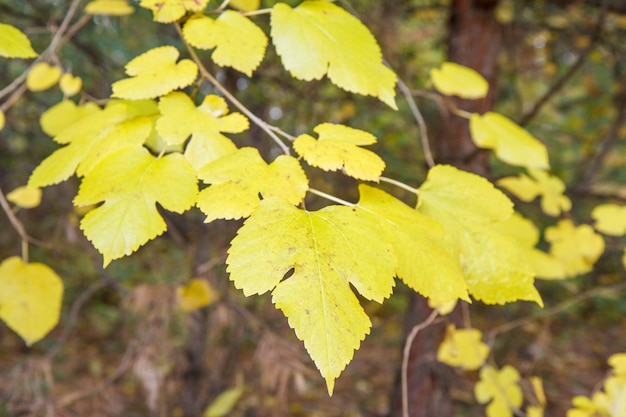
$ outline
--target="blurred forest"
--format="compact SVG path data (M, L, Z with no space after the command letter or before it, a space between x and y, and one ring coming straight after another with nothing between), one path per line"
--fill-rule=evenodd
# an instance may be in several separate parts
M169 232L132 255L103 268L101 257L77 227L81 213L71 205L79 183L76 178L45 190L40 207L16 212L29 234L42 242L31 246L30 259L47 263L63 278L65 289L61 322L51 334L30 348L0 322L0 416L198 416L224 391L237 387L244 389L229 416L399 416L397 380L407 329L425 317L419 298L398 281L393 296L383 304L364 303L374 327L337 383L333 397L328 397L324 382L280 311L275 309L268 294L247 298L229 282L224 265L228 245L241 222L220 221L205 225L198 209L181 216L163 212ZM626 203L626 3L619 0L438 0L342 0L337 3L359 17L377 37L388 65L395 70L423 112L437 161L451 163L495 179L521 172L492 158L489 153L465 148L448 110L429 83L429 70L448 60L459 37L465 37L462 51L453 52L484 74L491 84L491 95L481 103L455 102L458 107L467 111L495 109L521 124L548 145L553 173L563 179L574 207L567 216L580 223L590 223L590 209L601 202ZM541 376L547 396L546 416L564 416L574 396L591 394L607 373L606 359L613 353L626 351L626 278L621 261L624 238L605 237L606 251L590 274L560 281L536 281L545 309L524 302L492 307L477 302L424 331L417 343L425 344L414 366L427 367L432 401L446 402L442 416L484 416L484 406L476 403L472 389L478 373L458 371L436 363L432 349L441 339L447 320L463 320L482 330L494 353L491 360L499 365L513 364L524 377ZM397 113L376 100L343 92L325 80L310 82L294 80L282 69L272 46L266 57L252 79L212 63L207 52L199 51L208 68L254 113L293 134L300 134L325 121L342 123L374 133L380 140L373 148L387 163L385 175L418 186L427 173L418 125L400 92ZM83 100L101 100L109 96L111 83L124 77L123 66L132 58L152 47L168 44L185 51L174 28L153 23L150 12L137 6L134 14L125 17L77 16L85 25L59 50L59 64L83 78ZM38 127L40 114L63 97L55 87L42 94L25 91L16 103L5 104L9 96L0 94L0 106L7 107L7 126L0 133L0 187L5 193L25 183L33 169L58 146ZM70 0L0 1L0 21L21 28L33 42L34 50L43 51L69 9ZM198 276L208 282L215 296L210 306L188 313L178 308L177 287ZM339 174L306 172L319 187L354 202L354 180ZM19 253L21 240L4 214L0 215L0 260ZM251 130L233 137L238 146L255 145L268 160L278 152L254 124ZM0 59L0 91L27 69L28 61ZM556 221L540 214L538 201L530 204L515 200L517 209L544 229ZM268 32L268 19L262 15L254 20ZM435 391L435 378L446 381L444 390ZM262 0L262 5L270 8L274 1ZM464 29L453 28L464 20Z

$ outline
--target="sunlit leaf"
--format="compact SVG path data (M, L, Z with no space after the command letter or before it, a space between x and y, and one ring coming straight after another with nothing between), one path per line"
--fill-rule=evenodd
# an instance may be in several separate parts
M519 374L516 369L506 364L500 371L490 366L483 367L480 372L480 380L475 386L475 396L478 402L482 404L489 403L486 409L487 417L513 417L513 411L511 407L519 408L522 405L523 397L521 388L518 384L519 378Z
M396 75L382 63L382 55L377 42L366 26L339 6L327 1L304 1L295 9L283 3L274 4L271 15L271 34L273 42L285 68L296 78L308 81L320 79L326 74L335 85L350 92L377 97L391 107L396 109L395 94Z
M541 196L541 208L544 213L551 216L556 216L571 209L571 202L569 198L562 193L565 191L565 185L558 177L549 175L547 172L536 169L529 169L530 177L524 174L514 177L508 177L500 179L497 183L499 186L509 191L522 201L527 202L533 201L536 197Z
M527 131L503 115L492 112L488 112L483 115L474 113L470 120L470 128L471 136L476 145L481 148L493 149L497 158L511 165L520 166L530 168L549 169L549 163L547 150L545 145L535 138Z
M468 67L451 62L443 62L440 68L431 69L430 73L431 79L436 89L446 95L455 95L467 99L477 99L485 97L488 92L489 86L485 78L476 71Z
M59 80L62 73L60 68L49 64L45 62L39 62L32 66L28 73L26 80L26 85L30 91L37 92L46 90L55 85Z
M90 114L100 111L100 108L95 104L91 102L88 102L78 107L72 100L64 100L47 109L41 116L40 123L43 131L50 136L54 136L60 133L66 128L75 122L85 117Z
M568 410L566 416L569 417L596 417L600 416L604 417L608 417L608 411L604 405L606 402L606 394L603 392L597 392L593 395L593 399L583 396L575 396L572 401L573 408Z
M24 33L15 27L11 25L3 23L0 23L0 56L8 58L33 58L39 56L33 49L30 41Z
M183 29L183 35L190 44L200 49L215 49L212 55L212 60L219 65L231 67L250 76L254 70L258 67L264 56L268 41L264 32L248 18L235 11L226 10L215 20L203 15L195 16L188 20Z
M78 206L104 203L91 211L81 220L80 226L86 236L103 255L105 267L112 260L129 255L145 243L166 231L167 225L157 210L156 203L167 210L179 213L186 211L195 203L198 190L195 171L181 154L173 153L160 158L155 158L143 147L127 147L110 154L91 170L82 181L77 195L73 203Z
M61 90L66 97L72 96L76 94L81 91L82 85L82 80L80 77L76 77L69 73L66 73L61 76L59 83Z
M22 186L15 189L7 194L6 198L13 203L22 208L33 208L39 206L40 202L41 202L42 192L40 188L26 186Z
M616 236L621 236L626 234L626 206L624 206L613 204L602 204L595 207L590 215L595 221L594 228L598 231L607 235Z
M15 256L5 259L0 265L0 311L0 318L26 342L29 346L40 340L58 324L60 314L63 292L63 283L57 274L48 266L40 263L24 263L21 258Z
M329 171L334 171L344 168L347 175L363 180L377 181L384 170L385 164L383 160L373 152L359 147L376 143L376 139L371 133L341 125L326 123L322 123L313 129L320 136L317 140L307 134L303 134L297 137L293 144L294 150L312 166Z
M236 219L249 216L259 204L259 193L265 198L273 196L282 197L290 203L296 205L302 201L308 188L308 180L298 161L293 157L285 155L280 156L269 165L263 160L256 148L247 147L217 160L207 165L199 171L199 178L212 186L201 191L198 197L197 205L207 216L205 222L209 222L219 218L228 219Z
M602 236L596 234L591 226L584 224L577 227L569 218L558 222L556 226L546 228L545 239L551 243L550 254L561 262L565 270L566 275L570 277L589 272L604 250L605 245Z
M247 296L272 291L273 302L286 316L326 381L329 393L333 391L334 381L352 358L361 341L369 332L371 323L352 290L351 285L365 298L381 302L390 295L394 284L393 275L392 248L387 245L377 226L352 208L343 206L331 206L315 212L302 211L280 198L264 199L246 221L231 244L227 261L230 278Z
M249 12L255 10L257 10L260 6L260 0L232 0L229 2L229 6L230 6L244 12Z
M134 13L134 7L128 4L128 0L95 0L88 3L85 7L85 13L90 14L104 15L117 16L128 15Z
M447 326L446 336L439 346L437 353L437 360L454 367L459 367L466 370L476 370L482 366L489 354L490 349L486 344L481 341L482 333L477 329L470 328L468 329L457 329L451 324Z
M187 285L177 287L177 293L178 303L181 309L186 312L190 312L207 306L214 302L216 298L215 292L204 278L193 278Z
M188 86L195 80L198 70L196 65L193 61L186 59L176 62L179 56L178 50L172 46L161 46L150 50L130 61L125 67L126 73L131 77L115 82L112 86L113 92L112 97L130 99L134 100L152 98L164 95L176 89Z
M229 415L241 397L244 391L243 387L238 387L229 389L221 393L209 406L202 415L202 417L224 417Z
M161 23L170 23L175 21L182 17L187 11L196 12L200 12L206 7L210 0L141 0L140 5L142 7L152 11L154 20Z

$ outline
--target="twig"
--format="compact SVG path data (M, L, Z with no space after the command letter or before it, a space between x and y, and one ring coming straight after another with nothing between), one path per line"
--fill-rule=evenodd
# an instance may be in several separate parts
M409 334L405 343L403 354L401 374L402 394L402 413L403 417L409 417L408 396L408 362L412 345L415 338L419 332L434 322L438 315L437 311L433 310L429 317L421 323L414 326Z
M419 194L419 189L417 188L412 187L406 184L396 180L386 177L382 176L378 178L381 182L385 182L406 190L414 194Z
M1 188L0 189L0 205L7 216L11 224L16 231L20 237L22 242L22 258L25 263L28 262L28 245L29 237L25 230L23 225L15 215L12 210Z
M420 132L420 139L424 153L424 156L427 164L431 169L435 164L435 163L430 146L428 136L426 123L411 93L411 91L402 79L398 78L398 86L406 99L412 114L418 125Z
M351 203L342 199L312 188L310 188L306 191L312 192L311 193L327 199L336 203L347 206L352 207L356 207L357 205L358 204Z

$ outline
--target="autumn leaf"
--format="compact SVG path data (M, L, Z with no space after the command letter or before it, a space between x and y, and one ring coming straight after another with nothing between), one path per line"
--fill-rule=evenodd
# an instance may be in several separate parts
M204 278L193 278L187 285L177 287L177 293L178 303L181 309L186 312L190 312L207 306L214 302L216 298L215 292Z
M232 0L229 2L229 6L237 9L244 12L248 12L253 11L259 9L260 5L260 0Z
M82 78L76 77L69 73L66 73L61 76L59 83L61 90L66 97L70 97L76 94L81 91L82 85Z
M265 198L273 196L283 198L293 205L299 204L303 199L308 188L308 180L298 161L294 158L286 155L279 156L276 160L269 165L263 160L256 148L247 147L240 149L234 153L219 159L207 165L199 171L199 178L212 186L201 191L197 200L197 205L207 216L205 222L209 222L219 218L228 219L236 219L249 216L260 203L259 193Z
M176 62L179 56L178 50L172 46L161 46L150 50L130 61L125 67L126 73L131 77L115 82L112 86L113 92L112 97L135 100L153 98L164 95L176 89L188 86L195 80L198 70L196 65L193 61L186 59Z
M542 301L534 285L533 271L521 254L515 241L499 230L500 225L513 214L513 205L509 199L484 178L477 175L461 171L451 166L437 165L430 170L426 180L419 189L418 211L440 223L444 228L444 237L440 244L447 249L455 261L461 265L470 294L475 298L489 304L501 304L518 300L534 301L541 305Z
M541 197L541 208L544 213L551 216L556 216L571 209L571 202L569 198L562 193L565 191L565 185L558 177L549 175L547 172L537 169L528 169L530 177L524 174L514 177L506 177L497 181L497 184L511 193L524 202L530 202L539 196Z
M183 34L188 43L200 49L215 49L211 57L217 65L231 67L251 77L253 71L258 67L264 56L268 41L267 37L263 31L248 18L235 11L225 10L216 20L203 15L198 15L189 19L183 29Z
M475 113L470 118L470 130L472 139L479 148L493 149L497 158L510 165L521 166L528 168L549 169L549 164L547 150L545 145L535 138L527 131L503 115L493 112L488 112L483 115Z
M26 84L29 90L35 92L45 91L55 85L59 80L62 74L61 70L59 67L51 65L45 62L39 62L32 66L27 75Z
M39 263L24 263L21 258L15 256L5 259L0 265L0 311L0 318L25 341L28 346L40 340L56 326L59 320L63 293L63 283L57 274L45 264Z
M142 7L151 10L153 14L154 21L162 23L171 23L183 17L187 11L198 12L202 11L206 7L210 0L141 0L140 5Z
M437 353L437 360L450 366L457 367L466 370L476 370L482 366L489 354L490 349L486 344L481 341L482 333L477 329L470 328L466 329L458 329L451 323L447 328L445 337L439 346Z
M347 91L376 97L396 110L395 93L396 75L382 63L382 56L379 45L368 29L356 18L335 4L325 1L304 1L295 9L283 3L274 4L271 15L271 35L278 54L281 58L284 67L296 78L308 81L320 79L326 74L335 85Z
M590 215L595 221L594 228L598 231L604 234L614 236L621 236L626 234L626 206L622 206L614 204L602 204L595 207Z
M95 0L88 3L85 7L85 13L90 14L103 15L116 16L120 16L132 14L135 8L128 4L127 0Z
M186 94L179 92L173 92L160 99L159 106L161 117L157 120L156 127L159 134L167 144L172 145L182 144L190 135L192 137L186 147L185 156L196 170L210 162L232 153L237 149L233 142L221 133L238 133L248 129L249 123L246 117L239 113L228 114L228 106L223 98L213 95L206 96L200 106L196 107L190 98ZM186 123L181 123L182 119Z
M556 226L553 226L546 229L545 238L551 244L550 251L551 255L560 261L564 268L566 276L571 277L591 271L596 261L604 251L605 244L603 238L594 232L591 226L584 224L577 227L570 219L565 219L558 222Z
M113 260L129 255L150 240L165 232L167 227L156 206L157 201L165 210L181 213L187 210L195 203L198 190L195 172L183 156L178 153L172 153L160 158L155 158L143 147L127 147L111 153L87 174L81 183L78 194L73 201L76 206L104 203L90 212L81 220L80 226L86 236L103 256L105 267Z
M477 401L482 404L489 403L486 410L487 417L513 417L513 412L511 406L518 408L522 405L523 398L521 389L518 384L519 378L519 374L516 369L506 364L500 371L490 366L483 367L480 372L480 380L475 386L474 390Z
M617 353L610 356L607 362L612 368L613 373L619 376L626 376L626 353Z
M41 202L42 192L40 188L26 186L22 186L13 190L7 194L6 198L11 202L22 208L33 208L39 206L40 202Z
M0 23L0 56L8 58L33 58L39 56L33 49L30 41L22 31L11 25L3 23Z
M219 394L215 400L209 405L202 415L202 417L225 417L229 415L245 391L243 387L237 387L235 388L231 388Z
M371 323L352 290L351 285L365 298L381 302L390 295L394 284L394 272L391 249L375 224L350 207L332 206L313 212L302 210L279 198L264 199L246 221L231 244L227 261L227 270L236 287L242 289L246 296L272 291L272 300L288 319L298 338L304 342L306 349L327 382L328 392L332 393L335 380L353 356L354 352L370 329Z
M383 160L373 152L362 148L359 146L372 144L376 142L376 138L371 133L341 125L326 123L322 123L313 129L320 136L317 140L307 134L303 134L297 137L293 144L295 151L306 160L309 165L328 171L334 171L344 168L347 175L363 180L377 181L384 170L385 164Z
M43 131L50 136L54 136L60 133L66 128L74 123L92 113L99 112L101 109L95 103L87 102L80 106L77 106L72 100L64 100L47 109L40 117L40 124Z
M6 117L3 111L0 110L0 130L2 130L4 128L6 120Z
M451 62L444 62L439 69L431 69L430 76L435 88L445 95L455 95L465 99L477 99L485 97L488 92L489 86L485 78L476 71L468 67Z

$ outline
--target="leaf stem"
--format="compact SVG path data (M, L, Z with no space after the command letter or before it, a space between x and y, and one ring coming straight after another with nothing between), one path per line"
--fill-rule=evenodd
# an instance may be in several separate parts
M402 79L398 78L398 86L403 94L416 121L420 132L420 139L427 165L431 168L435 165L435 163L430 146L428 136L427 127L424 119L411 93L411 91Z
M331 195L318 190L316 189L310 188L307 190L313 194L314 194L334 202L343 205L351 207L355 207L358 205L347 201Z
M273 8L267 8L263 9L260 9L248 12L240 13L244 16L248 16L247 17L260 15L267 14L271 13L272 9Z
M23 225L17 218L13 212L2 190L0 188L0 205L7 216L11 224L21 238L21 244L22 258L25 263L29 262L28 261L28 245L29 237L26 232Z
M414 194L419 194L419 189L410 186L397 180L392 179L387 177L382 176L378 178L380 181L385 182L406 190Z

